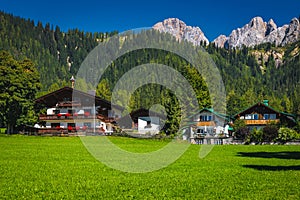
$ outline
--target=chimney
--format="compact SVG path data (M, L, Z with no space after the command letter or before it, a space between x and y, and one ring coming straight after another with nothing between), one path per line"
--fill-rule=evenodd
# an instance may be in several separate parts
M269 100L263 100L263 104L267 106L269 106Z
M70 80L72 85L72 89L74 89L75 81L75 79L73 75L72 76Z

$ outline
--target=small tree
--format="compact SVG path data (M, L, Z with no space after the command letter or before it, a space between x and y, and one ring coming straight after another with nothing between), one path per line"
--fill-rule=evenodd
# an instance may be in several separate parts
M258 131L255 127L251 132L250 137L250 142L258 143L260 144L263 140L263 132L260 128Z
M244 141L246 141L248 139L250 132L249 128L248 128L243 120L236 120L234 123L235 134L235 138L240 139Z
M264 127L262 131L263 131L262 140L265 142L271 142L275 141L275 140L278 136L278 128L277 124L268 124L268 125Z

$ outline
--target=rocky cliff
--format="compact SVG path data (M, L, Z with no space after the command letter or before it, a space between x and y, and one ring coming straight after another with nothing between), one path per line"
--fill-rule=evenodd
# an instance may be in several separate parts
M237 47L238 49L244 45L248 47L252 47L256 45L269 42L278 46L281 45L281 46L298 41L300 38L300 26L299 19L295 18L292 19L289 24L278 27L275 22L271 18L267 23L260 17L254 17L249 23L242 27L232 31L229 36L221 35L213 41L218 47L229 48ZM170 18L165 20L154 25L153 28L162 32L167 32L173 35L178 41L185 40L191 42L195 45L200 45L200 43L205 41L207 45L209 42L200 28L198 27L187 26L184 22L176 18Z
M284 46L284 45L298 41L300 38L300 26L298 18L293 18L289 24L278 27L272 19L268 20L270 21L265 23L261 17L255 17L247 24L241 28L232 31L228 37L221 35L213 41L218 47L232 48L235 47L241 47L244 45L250 47L260 44L268 42L273 43Z
M198 27L187 26L184 22L176 18L170 18L158 23L153 26L153 29L159 30L161 32L167 32L173 35L179 41L186 40L193 43L195 45L200 45L201 41L207 43L205 44L209 44L209 42L200 28Z

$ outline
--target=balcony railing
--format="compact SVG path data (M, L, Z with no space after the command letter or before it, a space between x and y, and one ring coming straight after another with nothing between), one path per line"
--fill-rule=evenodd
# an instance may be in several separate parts
M244 120L245 124L248 125L264 125L268 124L272 122L278 123L280 120L278 119L274 119L270 120Z
M54 120L71 119L93 119L97 117L94 115L74 115L70 114L68 115L63 114L61 115L40 115L39 118L41 120Z
M116 118L112 117L106 117L102 115L96 115L98 116L92 115L83 115L85 114L77 115L68 114L54 115L47 115L43 114L39 116L39 120L43 121L44 120L65 120L70 119L68 120L79 119L98 119L104 122L113 122L117 119Z
M201 121L197 123L197 126L215 126L215 122L213 121Z

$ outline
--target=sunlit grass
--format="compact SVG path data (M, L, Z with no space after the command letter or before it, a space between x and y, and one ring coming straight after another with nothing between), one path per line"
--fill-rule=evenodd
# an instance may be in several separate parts
M92 157L82 144L79 137L38 137L16 136L0 136L0 199L7 199L126 199L234 199L299 199L300 193L300 155L300 146L244 146L240 145L222 146L215 146L208 156L203 159L198 158L200 146L192 144L182 157L166 168L149 173L139 174L134 174L122 172L109 168ZM167 144L167 141L121 138L110 137L111 141L124 149L135 152L146 152L157 149Z

